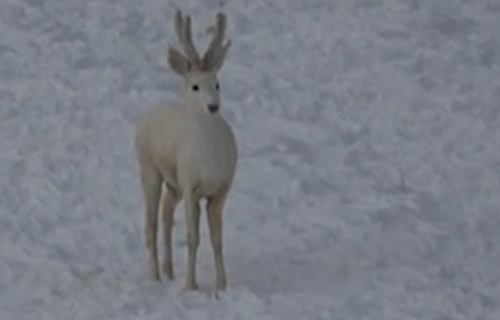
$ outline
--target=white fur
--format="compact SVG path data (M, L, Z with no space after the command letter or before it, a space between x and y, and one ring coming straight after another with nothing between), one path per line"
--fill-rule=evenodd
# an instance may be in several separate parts
M141 174L141 179L146 207L145 233L151 262L151 272L154 279L159 280L160 276L158 267L157 248L158 210L161 192L161 183L165 184L167 191L163 198L163 217L165 240L165 258L163 268L169 278L173 278L172 255L171 242L174 210L180 199L184 197L187 226L188 256L188 269L186 277L186 289L197 289L195 272L196 254L199 243L199 201L203 198L207 199L207 214L216 267L216 288L223 291L226 286L226 279L222 251L222 213L227 194L231 186L235 172L237 160L237 149L234 135L230 127L218 111L220 104L218 81L216 73L221 66L229 45L214 41L202 61L197 57L190 42L190 17L183 19L178 11L176 26L181 43L188 49L185 55L170 47L169 62L172 69L184 78L184 102L158 105L147 112L140 122L137 129L135 143ZM225 23L224 16L218 15L218 35L223 34ZM210 110L210 105L218 107L215 112Z

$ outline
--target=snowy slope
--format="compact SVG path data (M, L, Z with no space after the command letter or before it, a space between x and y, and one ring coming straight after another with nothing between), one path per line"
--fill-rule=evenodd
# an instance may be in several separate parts
M201 294L180 294L185 264L184 220L180 206L176 216L175 281L155 284L148 279L148 262L142 234L142 202L132 140L138 116L157 102L176 98L180 81L166 68L166 46L173 41L172 19L177 5L193 16L198 42L207 43L203 31L219 8L219 1L118 0L0 0L0 319L139 319L144 320L175 319L407 319L500 320L500 4L498 0L228 0L224 7L229 17L229 33L234 42L221 76L224 114L233 126L239 143L240 163L225 217L225 247L229 289L218 301L207 295L213 283L213 264L204 220L198 267Z

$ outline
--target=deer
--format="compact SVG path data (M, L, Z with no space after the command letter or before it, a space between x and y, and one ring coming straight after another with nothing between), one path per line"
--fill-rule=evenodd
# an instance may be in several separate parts
M200 241L199 229L200 221L200 201L206 200L205 207L212 249L215 262L215 283L216 291L225 291L227 284L223 253L223 211L235 174L238 156L235 136L230 126L220 113L221 105L217 72L221 69L232 41L224 39L227 21L225 14L219 12L212 27L212 39L204 55L200 56L193 43L191 31L191 18L177 9L175 21L175 29L181 50L170 45L168 49L168 63L171 70L183 79L183 97L182 101L159 104L147 111L141 118L137 126L135 138L135 148L139 165L140 178L145 204L145 230L146 246L149 254L151 279L161 282L157 248L158 218L160 210L162 212L165 250L162 271L170 280L174 279L172 252L172 233L175 209L180 201L184 200L185 215L187 230L187 270L185 278L184 290L197 290L196 269L197 252ZM162 184L166 192L162 195Z

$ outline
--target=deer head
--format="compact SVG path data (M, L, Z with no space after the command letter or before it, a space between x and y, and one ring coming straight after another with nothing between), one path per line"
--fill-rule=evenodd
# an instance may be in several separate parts
M184 78L185 82L184 93L187 105L199 111L213 113L217 113L220 105L219 84L218 79L216 74L223 64L227 52L231 44L231 40L224 43L224 38L226 26L226 16L222 13L218 13L216 17L216 22L213 28L213 37L209 47L201 59L193 43L191 31L191 20L189 16L184 17L180 11L176 12L175 28L179 42L183 50L181 51L171 46L168 52L168 61L172 70Z

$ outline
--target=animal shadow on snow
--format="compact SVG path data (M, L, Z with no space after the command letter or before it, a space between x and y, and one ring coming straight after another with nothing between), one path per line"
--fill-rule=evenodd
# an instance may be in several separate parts
M246 287L256 294L263 295L281 293L292 293L333 294L345 285L345 281L355 275L354 268L350 268L342 259L343 254L333 249L336 245L333 237L326 237L302 249L288 248L274 252L267 252L249 257L242 251L241 255L228 260L228 268L231 286Z

